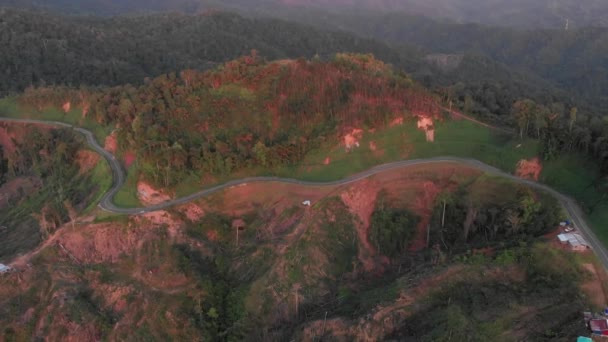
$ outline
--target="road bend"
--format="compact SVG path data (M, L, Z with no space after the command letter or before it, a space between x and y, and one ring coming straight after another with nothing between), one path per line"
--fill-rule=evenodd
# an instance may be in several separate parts
M112 186L103 196L98 206L107 212L129 215L139 215L152 212L187 203L200 198L205 197L225 189L248 183L274 182L308 186L333 186L346 185L387 171L422 165L453 163L478 169L489 174L506 178L514 182L528 186L548 193L556 198L567 212L578 229L598 256L604 266L608 270L608 251L588 225L584 213L576 202L570 197L557 191L549 186L530 180L523 179L484 163L479 160L447 156L421 159L404 160L380 165L340 180L325 182L304 181L290 178L270 177L251 177L239 179L199 191L190 195L147 207L137 208L124 208L116 206L113 202L113 198L124 184L126 177L125 172L118 160L97 142L92 132L85 129L61 122L27 119L0 118L0 122L5 122L25 124L32 124L70 128L85 136L88 146L101 155L108 162L113 174L113 181Z

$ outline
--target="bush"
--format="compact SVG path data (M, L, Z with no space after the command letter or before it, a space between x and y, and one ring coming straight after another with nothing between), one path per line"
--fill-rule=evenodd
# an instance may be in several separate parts
M379 195L378 205L372 215L371 220L370 240L374 243L379 253L383 254L390 257L394 257L406 251L411 238L415 231L417 220L415 216L406 210L392 208L385 206L385 192Z

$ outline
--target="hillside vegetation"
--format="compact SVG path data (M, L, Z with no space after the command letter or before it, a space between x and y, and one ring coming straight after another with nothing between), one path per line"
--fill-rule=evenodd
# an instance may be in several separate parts
M74 220L99 198L98 196L108 190L111 180L108 166L94 152L83 150L84 141L77 133L64 129L52 129L0 123L0 238L3 242L0 246L0 262L7 262L19 254L28 252L51 235L65 223Z
M417 86L406 76L395 72L387 65L369 55L338 54L332 62L297 60L266 63L254 54L229 63L210 72L186 71L157 78L138 88L127 86L92 92L65 89L28 91L18 99L22 104L37 108L69 102L75 107L88 109L87 116L99 125L117 127L116 136L120 153L133 152L137 158L137 173L154 184L165 187L176 185L191 175L201 178L206 175L227 176L245 169L270 169L297 164L313 149L328 141L337 144L341 136L356 127L383 127L398 116L413 117L416 111L430 116L439 114L439 108L432 95Z
M433 340L457 336L462 340L484 336L502 336L508 341L523 336L545 341L570 338L584 332L579 313L590 300L577 288L588 276L581 266L582 260L548 246L542 238L561 218L555 202L536 192L481 175L478 171L447 165L395 172L340 188L318 189L267 184L235 188L175 210L128 218L110 218L59 232L54 241L32 260L33 267L21 273L0 278L0 321L4 338L28 339L44 336L60 339L191 339L273 341L372 337L379 340L404 337ZM310 209L301 207L299 198L311 192L320 197ZM444 201L448 201L445 224L435 219L442 209ZM510 208L507 214L492 212L501 207ZM487 230L482 229L490 220L496 225ZM13 280L19 277L25 280L21 286ZM427 242L426 228L433 232ZM433 325L424 318L433 316Z
M18 98L21 109L6 110L7 115L23 116L23 109L37 117L44 117L48 106L59 108L69 101L72 107L71 115L92 127L118 127L114 134L120 155L130 153L136 157L136 162L129 174L135 179L142 177L158 186L171 187L189 178L200 179L204 176L223 177L245 171L249 174L300 166L310 152L343 144L343 139L355 129L379 129L388 127L394 119L409 120L419 116L443 120L441 100L419 86L407 76L369 55L338 54L332 61L312 60L266 62L255 53L208 72L185 71L156 78L139 87L125 86L100 90L88 89L77 90L63 87L31 89ZM539 156L548 162L569 154L580 153L591 158L604 176L608 167L608 121L558 102L542 103L519 97L511 106L511 110L502 117L502 121L513 127L518 138L539 140ZM475 102L468 96L445 99L461 104L467 113L475 109ZM592 180L599 192L604 193L602 177ZM470 156L469 151L446 151L446 153ZM466 143L466 137L461 141L449 141L461 144ZM478 156L483 160L497 158Z

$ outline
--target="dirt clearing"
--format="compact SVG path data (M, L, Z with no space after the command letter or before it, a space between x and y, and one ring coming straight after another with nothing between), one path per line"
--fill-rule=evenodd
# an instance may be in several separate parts
M538 157L536 157L528 160L520 160L517 165L516 175L521 178L533 180L538 181L540 175L542 171L543 167Z
M608 303L608 299L604 290L598 271L595 265L588 263L582 265L585 270L589 272L589 276L586 280L581 286L581 288L588 297L591 303L596 306L597 309L603 309Z

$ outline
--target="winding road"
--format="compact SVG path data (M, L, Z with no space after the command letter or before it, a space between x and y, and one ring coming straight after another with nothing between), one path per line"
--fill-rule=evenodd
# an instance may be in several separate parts
M33 124L71 128L84 135L90 147L105 158L111 167L113 175L113 184L109 191L105 193L100 202L99 207L109 212L130 215L138 215L161 210L174 206L187 203L196 199L208 196L224 189L244 184L258 182L279 182L299 185L322 186L330 186L350 184L386 171L418 165L454 163L475 168L492 175L503 177L548 193L555 197L565 209L580 232L589 243L607 270L608 268L608 251L588 225L580 208L572 198L561 193L546 185L533 181L520 178L477 160L457 157L439 157L424 159L405 160L381 165L337 181L323 182L313 182L287 178L271 177L252 177L235 180L216 186L202 190L196 193L180 198L164 202L157 205L141 208L122 208L115 205L112 200L124 183L126 178L124 170L114 155L104 149L96 140L92 132L69 124L55 121L4 118L0 118L0 122L5 122L27 124Z

